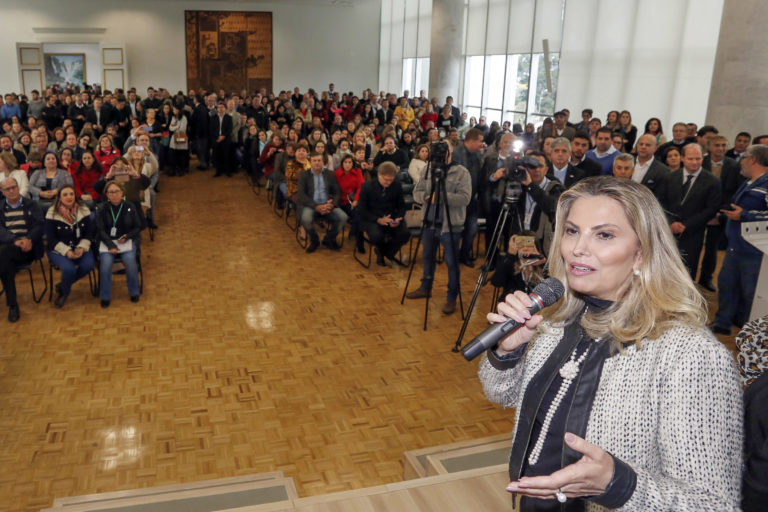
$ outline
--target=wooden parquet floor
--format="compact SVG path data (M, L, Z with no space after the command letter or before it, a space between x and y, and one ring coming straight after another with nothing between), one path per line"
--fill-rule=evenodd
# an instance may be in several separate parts
M474 364L450 351L462 322L458 313L448 318L440 313L447 277L444 267L439 267L427 332L422 331L423 301L399 302L408 269L363 268L353 260L350 242L338 254L324 249L306 256L285 224L271 213L264 195L254 196L244 177L212 179L212 173L194 172L184 178L162 179L156 219L161 226L153 243L146 238L141 248L146 286L139 304L129 302L123 276L115 276L112 306L103 310L82 281L76 285L65 308L57 310L46 301L36 306L22 274L17 278L22 318L16 325L0 320L0 511L30 511L50 506L54 498L281 470L295 481L300 497L400 481L405 451L512 431L512 415L484 399ZM470 337L484 328L484 315L490 305L490 289L484 289L467 333ZM467 303L479 271L462 269L462 288Z

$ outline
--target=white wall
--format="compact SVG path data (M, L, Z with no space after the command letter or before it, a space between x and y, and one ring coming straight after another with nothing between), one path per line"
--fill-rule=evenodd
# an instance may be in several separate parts
M3 29L0 33L0 65L6 72L0 74L0 92L20 91L15 42L75 43L126 43L129 84L143 91L149 85L164 87L172 91L186 89L186 68L184 18L184 10L203 10L264 11L273 13L273 86L277 90L298 86L303 90L310 87L325 91L329 82L334 82L338 91L352 90L359 92L367 87L376 88L378 83L380 0L360 0L344 5L331 5L325 2L219 2L160 0L135 0L128 2L120 0L71 0L53 3L45 0L26 0L19 2L3 2ZM106 28L104 34L34 34L32 27L59 28Z
M603 122L609 110L629 110L640 132L649 117L659 117L668 138L674 121L694 122L701 126L705 119L724 0L569 0L566 4L564 33L557 98L557 108L570 108L572 122L579 122L581 109L590 107Z

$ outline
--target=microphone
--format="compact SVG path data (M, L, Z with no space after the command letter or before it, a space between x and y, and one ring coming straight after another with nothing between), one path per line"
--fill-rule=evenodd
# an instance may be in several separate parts
M469 343L462 350L462 354L467 361L470 361L489 348L494 347L503 338L518 328L521 324L512 319L510 319L505 322L491 325ZM533 303L528 309L532 315L553 304L563 296L565 290L562 283L557 278L548 278L534 288L529 296Z

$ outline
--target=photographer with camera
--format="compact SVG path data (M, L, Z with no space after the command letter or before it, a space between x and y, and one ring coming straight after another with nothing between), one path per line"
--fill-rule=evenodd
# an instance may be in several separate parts
M547 178L548 162L543 153L534 151L528 154L526 159L535 158L539 163L539 167L525 166L525 177L520 180L522 187L522 194L517 205L517 209L523 230L530 230L536 233L536 239L541 241L543 254L548 254L553 235L553 227L557 202L560 195L565 189L560 180Z
M491 228L496 226L501 212L507 186L507 169L512 159L516 154L513 150L513 144L516 138L512 133L502 134L497 143L497 151L488 153L484 160L481 173L486 182L484 189L484 200L486 212L486 226ZM490 253L491 237L486 235L485 240L486 254Z
M431 296L431 292L436 264L435 260L438 240L443 246L449 273L447 296L442 312L447 315L454 313L459 292L460 272L458 261L458 250L465 219L466 207L470 204L472 189L470 172L464 166L449 163L451 159L450 145L444 142L432 143L430 150L430 159L413 191L415 201L424 205L426 212L422 231L423 257L423 274L420 287L404 296L410 299L427 298ZM441 191L444 184L445 194L434 191ZM439 209L429 206L439 204Z

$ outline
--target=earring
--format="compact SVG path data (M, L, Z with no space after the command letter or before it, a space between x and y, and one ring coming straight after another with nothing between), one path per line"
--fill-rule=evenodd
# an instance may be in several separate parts
M639 269L635 269L634 268L633 273L635 276L639 276L640 275L640 271Z

